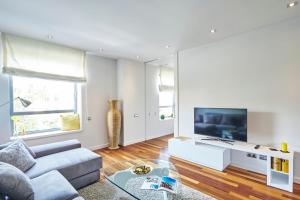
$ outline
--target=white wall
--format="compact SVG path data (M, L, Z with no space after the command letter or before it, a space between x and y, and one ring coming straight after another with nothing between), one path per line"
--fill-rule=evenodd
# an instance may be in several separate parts
M158 85L159 71L160 67L158 66L153 65L149 64L146 64L146 140L150 139L155 138L174 133L174 121L173 119L161 120L159 118L159 96Z
M123 59L119 59L117 63L118 71L117 70L118 78L118 97L122 102L122 127L121 144L126 145L132 144L138 142L145 140L145 70L144 63L136 61Z
M193 49L183 51L179 53L179 131L181 135L193 136L193 108L197 106L204 107L211 107L248 108L249 113L248 118L248 142L253 143L278 146L282 141L287 141L291 149L297 150L300 153L300 136L299 132L300 112L300 27L300 18L284 22L230 38ZM295 174L299 179L300 175L300 155L296 155ZM244 156L237 153L233 157L233 162L238 163L244 161Z
M106 113L108 109L108 105L107 101L111 98L116 98L117 92L117 79L116 60L91 55L87 55L87 70L88 82L82 85L83 123L83 131L79 133L75 133L58 136L39 139L27 141L30 145L34 145L66 140L75 138L80 140L84 146L94 149L106 146L108 141L107 140ZM9 122L9 106L0 108L0 143L8 142L11 134ZM0 74L0 103L4 102L9 100L8 84L8 80L7 76ZM87 121L87 115L92 117L92 121Z

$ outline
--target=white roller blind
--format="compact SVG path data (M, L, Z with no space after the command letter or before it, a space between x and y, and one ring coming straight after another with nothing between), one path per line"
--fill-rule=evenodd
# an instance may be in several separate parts
M84 51L64 46L42 41L6 34L1 34L3 50L3 73L14 75L32 77L60 80L79 82L86 82L85 69L85 53Z
M168 67L162 67L164 66L160 67L160 83L159 87L160 91L170 91L174 90L174 80L175 82L174 75L174 71L173 69Z

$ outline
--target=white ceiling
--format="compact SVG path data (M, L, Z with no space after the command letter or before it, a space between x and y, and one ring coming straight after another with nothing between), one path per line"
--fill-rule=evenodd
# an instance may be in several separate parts
M52 42L63 44L83 49L101 55L116 58L122 57L136 59L137 54L143 60L149 60L168 55L176 51L197 46L247 31L292 18L300 16L300 5L293 8L286 8L288 0L0 0L0 31L46 40L48 34L53 35ZM217 34L211 34L209 30L213 27L217 29ZM96 50L100 48L104 48L102 52ZM171 44L171 48L164 47Z
M162 66L171 68L175 68L177 65L177 55L175 52L174 54L170 54L163 57L161 57L157 59L146 62L146 64L151 65L158 66Z

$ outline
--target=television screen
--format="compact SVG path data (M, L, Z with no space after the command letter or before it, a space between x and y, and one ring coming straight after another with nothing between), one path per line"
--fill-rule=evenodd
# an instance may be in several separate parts
M247 109L239 109L217 108L194 108L194 133L204 135L226 139L231 140L236 140L243 141L247 142Z

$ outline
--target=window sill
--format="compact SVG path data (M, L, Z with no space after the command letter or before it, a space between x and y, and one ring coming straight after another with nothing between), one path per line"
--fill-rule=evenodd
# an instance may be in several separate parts
M174 119L174 117L168 117L164 119L160 119L160 121L175 120Z
M26 140L33 140L42 138L53 137L63 135L76 133L80 133L82 132L81 128L80 130L64 131L57 131L47 132L31 134L26 135L14 136L10 137L10 140L15 140L19 139Z

